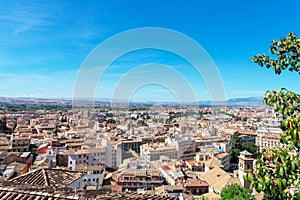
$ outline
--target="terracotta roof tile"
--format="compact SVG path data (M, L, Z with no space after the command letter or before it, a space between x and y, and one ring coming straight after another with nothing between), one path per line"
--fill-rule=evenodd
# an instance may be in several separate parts
M23 184L35 186L40 186L45 187L49 186L54 187L63 188L67 186L87 173L83 172L73 171L62 169L50 169L44 168L42 169L38 169L28 173L22 175L12 179L10 181L17 184Z
M216 167L206 172L201 175L204 180L215 190L213 191L221 191L227 184L231 177L230 175L225 172L225 171L218 167Z

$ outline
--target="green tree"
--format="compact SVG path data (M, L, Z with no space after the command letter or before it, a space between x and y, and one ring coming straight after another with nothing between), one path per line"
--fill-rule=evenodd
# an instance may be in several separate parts
M250 200L254 199L253 195L249 194L249 193L246 189L241 187L240 185L236 184L230 184L232 185L227 185L221 192L221 200Z
M283 88L279 91L267 91L264 99L264 103L274 108L274 111L281 113L283 115L282 126L284 131L280 134L281 138L280 142L286 146L286 148L272 148L259 152L254 173L248 173L244 178L250 182L250 189L254 188L259 192L264 191L264 199L300 199L300 115L300 95ZM253 61L263 67L272 68L276 74L281 74L281 72L288 69L289 71L299 73L300 69L300 39L293 33L289 33L287 36L277 41L273 40L270 48L271 56L267 56L266 54L256 54L252 60Z
M238 162L238 157L240 153L241 145L238 138L240 134L239 132L235 132L232 136L231 139L230 144L232 152L231 153L231 162L236 163Z
M113 118L109 119L108 119L106 123L109 124L116 124L116 123L115 119L111 119Z
M246 150L252 154L256 154L257 152L257 146L252 142L246 142L242 143L241 147L241 151Z
M236 132L232 135L230 144L231 148L231 162L233 163L237 163L238 161L238 157L240 154L240 152L246 150L251 153L255 155L256 155L257 151L257 147L254 143L250 142L243 142L239 140L240 133L238 132Z

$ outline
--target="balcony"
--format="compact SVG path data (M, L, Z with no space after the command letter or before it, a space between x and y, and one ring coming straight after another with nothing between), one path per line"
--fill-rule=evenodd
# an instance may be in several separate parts
M155 179L145 180L139 180L133 179L127 180L125 179L123 180L119 178L117 182L120 183L147 183L145 184L154 183L162 183L163 181L162 179L158 179L154 180Z

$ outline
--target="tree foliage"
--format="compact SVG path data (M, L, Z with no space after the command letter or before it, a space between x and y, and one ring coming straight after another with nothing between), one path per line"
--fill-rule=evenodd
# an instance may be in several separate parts
M230 144L231 148L231 162L236 163L238 162L238 157L240 153L241 145L238 140L239 134L240 136L239 132L236 132L232 135Z
M238 156L239 156L241 151L247 150L249 152L253 154L256 154L257 150L257 146L254 143L250 142L241 142L239 139L240 133L238 132L236 132L232 135L230 144L231 148L231 162L233 163L237 163L238 161Z
M256 164L256 168L253 173L248 173L244 178L250 182L250 189L254 188L259 192L264 191L264 199L300 199L300 111L300 95L283 88L278 91L267 91L264 99L264 103L274 108L274 111L281 113L283 115L282 126L284 131L280 134L282 147L278 148L274 148L264 149L258 154L258 158ZM276 74L281 74L281 72L288 69L290 71L299 72L300 66L300 39L293 33L289 33L287 36L277 41L273 40L270 48L271 56L256 54L252 60L253 61L261 66L273 69Z
M244 150L246 150L252 154L256 154L257 152L257 145L256 147L255 143L251 142L244 142L243 144L242 142L241 148L242 152Z
M247 191L247 189L241 187L240 185L236 184L232 184L227 186L221 191L221 200L251 200L255 198Z
M277 74L281 74L282 71L287 69L290 71L294 71L299 72L300 66L299 62L300 52L299 46L300 42L300 39L293 33L289 33L287 36L277 41L276 40L272 40L272 44L270 47L270 51L273 56L268 56L265 54L256 54L252 60L253 61L263 67L272 68L275 72Z
M109 124L116 124L116 120L111 118L107 120L106 123Z

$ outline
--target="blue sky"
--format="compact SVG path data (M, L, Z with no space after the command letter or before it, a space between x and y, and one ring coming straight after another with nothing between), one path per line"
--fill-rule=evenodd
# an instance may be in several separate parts
M298 81L300 76L294 73L286 72L280 76L276 75L270 70L262 68L250 62L250 58L256 53L267 53L272 39L277 39L291 31L300 34L300 17L297 9L300 5L300 1L235 1L231 0L223 1L161 1L157 0L147 1L24 1L0 0L0 96L25 97L72 97L76 76L84 60L95 47L103 41L118 33L131 29L145 27L161 27L171 29L182 33L196 40L207 52L215 63L222 77L227 98L257 96L263 96L266 90L285 88L299 92ZM123 75L134 66L152 63L167 65L176 70L187 80L193 89L198 100L209 100L210 96L204 81L201 77L196 76L192 68L186 61L171 53L155 50L148 49L135 52L130 52L116 60L108 69L101 78L96 93L97 97L111 97L115 86ZM176 100L176 94L172 94L170 90L158 84L142 86L132 93L131 100L142 101L161 101ZM142 73L139 78L144 78Z

